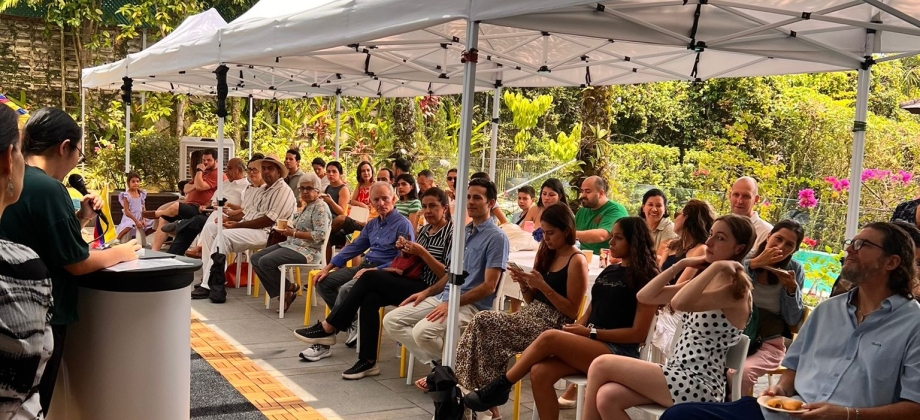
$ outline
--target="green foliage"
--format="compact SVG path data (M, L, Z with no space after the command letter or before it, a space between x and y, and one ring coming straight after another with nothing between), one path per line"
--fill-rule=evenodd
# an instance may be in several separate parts
M176 138L161 134L145 134L132 137L131 154L133 171L138 173L141 177L143 187L151 192L162 191L175 191L178 181L178 175L177 154L165 154L164 150L179 150L179 142ZM110 190L125 188L125 175L124 171L125 159L124 143L119 144L102 139L97 145L87 163L87 177L89 181L89 188L99 190L106 188Z

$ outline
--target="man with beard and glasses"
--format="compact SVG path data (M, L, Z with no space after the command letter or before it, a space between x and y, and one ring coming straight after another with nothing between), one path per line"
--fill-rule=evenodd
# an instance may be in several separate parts
M847 256L844 261L841 276L857 286L845 294L830 299L815 308L787 352L782 364L786 369L778 383L764 391L763 395L771 397L790 397L806 403L801 407L807 412L793 416L805 419L920 419L920 322L920 304L913 299L911 293L917 282L917 270L914 244L910 236L895 223L875 222L867 225L851 240L846 241ZM687 403L673 405L660 419L668 420L788 419L788 415L762 408L753 397L745 397L738 401L729 403Z
M617 220L628 215L626 209L620 204L609 199L606 194L607 183L603 178L596 176L590 176L584 180L581 186L580 202L582 206L575 215L576 229L576 237L581 244L581 250L592 250L595 254L599 254L601 248L605 248L609 239L609 233Z
M915 257L920 268L920 229L912 223L909 223L902 220L898 220L891 223L903 229L911 238L916 248ZM856 285L841 276L838 276L833 285L831 290L830 297L834 297L847 292L852 289ZM920 299L920 286L914 289L913 294L915 299Z

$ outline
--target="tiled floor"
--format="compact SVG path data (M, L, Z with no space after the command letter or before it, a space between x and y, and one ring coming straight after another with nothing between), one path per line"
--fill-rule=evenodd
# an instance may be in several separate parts
M245 289L228 289L227 303L213 304L206 300L193 300L193 347L222 373L226 372L231 383L241 384L243 394L258 407L264 407L266 416L271 419L393 419L428 420L432 418L433 404L430 398L400 377L398 345L384 334L379 365L381 372L379 376L349 382L341 378L341 373L353 365L357 359L356 351L343 346L344 334L339 335L339 343L333 347L333 356L317 362L301 361L297 354L308 346L293 337L293 330L302 327L306 296L298 296L284 319L279 319L276 310L278 302L273 302L272 309L265 309L263 298L246 296ZM533 402L529 380L525 378L519 419L531 419ZM501 408L503 419L512 420L513 400ZM324 316L323 306L316 305L312 312L313 323ZM428 368L418 363L415 367L415 379L428 373ZM575 418L575 410L563 410L560 419L570 420ZM633 419L643 419L642 414L630 413ZM763 389L766 381L762 379L756 390Z

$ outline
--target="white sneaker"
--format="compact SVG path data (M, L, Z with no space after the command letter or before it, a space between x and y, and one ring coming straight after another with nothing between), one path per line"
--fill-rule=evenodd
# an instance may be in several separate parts
M353 348L357 345L358 333L357 320L352 323L352 324L347 331L347 338L344 344L349 348Z
M330 346L323 345L319 344L315 344L303 351L299 354L300 358L312 362L318 361L331 356L331 350Z

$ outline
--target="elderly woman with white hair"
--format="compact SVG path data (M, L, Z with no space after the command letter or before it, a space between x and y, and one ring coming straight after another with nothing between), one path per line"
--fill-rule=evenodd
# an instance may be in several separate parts
M322 258L324 240L329 233L332 216L328 206L319 198L321 182L315 173L309 172L301 175L298 185L300 200L304 204L301 210L294 215L287 228L278 231L289 238L285 241L263 249L252 256L252 265L265 289L272 298L278 297L280 290L281 274L279 267L284 264L318 264ZM285 280L286 284L282 310L287 311L296 296L300 287Z

